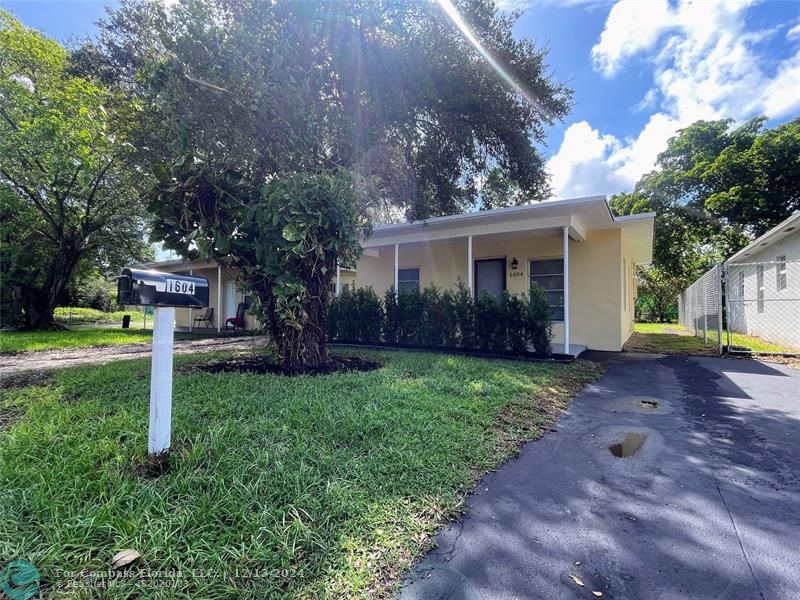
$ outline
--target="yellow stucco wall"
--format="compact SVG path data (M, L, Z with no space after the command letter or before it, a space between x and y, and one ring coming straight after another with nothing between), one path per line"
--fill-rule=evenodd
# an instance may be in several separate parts
M571 339L576 343L586 344L590 349L617 351L621 350L622 342L621 332L622 312L621 235L619 230L590 231L583 243L570 242L570 299Z
M569 271L571 343L584 344L593 349L618 351L630 333L633 312L632 301L628 303L627 311L623 311L622 268L623 247L621 229L590 231L584 242L570 241L570 260ZM492 258L506 258L506 285L510 293L527 293L529 282L529 259L561 258L563 254L563 238L559 235L521 237L491 236L473 238L473 260ZM420 268L420 282L423 287L434 284L442 288L453 288L459 278L467 283L467 238L404 245L400 245L399 268ZM360 287L371 286L380 296L392 285L394 276L394 247L381 247L378 257L363 255L357 266L356 285ZM563 323L559 322L553 324L554 343L563 343ZM516 271L511 270L510 264L513 258L517 258L519 265ZM626 258L629 272L633 272L629 253ZM633 294L633 286L629 286L628 293Z
M588 231L584 242L570 240L569 290L570 294L570 343L587 345L590 349L619 351L632 332L636 291L635 268L630 245L622 229ZM563 240L561 235L532 236L500 236L473 237L473 261L491 258L506 258L506 288L513 294L527 293L529 284L529 261L533 259L561 258L563 254ZM421 286L435 285L445 289L453 289L460 278L467 284L467 238L459 238L425 243L400 245L399 268L420 268ZM394 283L394 247L378 248L378 256L362 255L355 271L341 270L342 286L371 287L381 297ZM194 273L209 278L210 305L215 307L215 327L218 316L224 320L226 299L223 287L221 310L217 306L217 268L194 269ZM176 325L184 327L189 323L189 309L176 309ZM563 343L563 323L553 323L553 343ZM236 278L236 271L223 269L223 284ZM254 318L246 315L247 328L255 327ZM512 258L518 259L518 270L511 270ZM237 289L236 302L242 302L242 292Z
M235 308L244 298L242 291L237 288L235 296L235 301L230 311L227 312L225 288L228 282L235 281L238 273L237 269L222 269L222 293L220 299L221 309L218 305L217 284L217 268L201 268L193 270L192 275L206 277L209 282L209 306L214 307L214 313L212 327L217 328L218 318L220 326L224 329L224 323L227 313L235 314ZM206 309L200 309L176 308L175 324L179 327L188 327L193 318L203 313ZM255 327L255 320L253 316L245 312L245 322L246 328L251 329ZM198 323L198 327L208 327L208 323ZM188 275L188 269L180 273Z

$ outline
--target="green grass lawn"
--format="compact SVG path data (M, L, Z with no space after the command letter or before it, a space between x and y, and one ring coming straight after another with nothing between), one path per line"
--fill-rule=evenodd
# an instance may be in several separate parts
M89 328L87 329L69 329L61 331L44 331L0 332L0 353L20 352L42 350L53 350L150 342L152 335L152 330L134 330Z
M702 338L691 335L687 328L676 323L635 323L634 333L626 345L626 349L631 351L673 354L689 354L712 355L717 353L716 332L709 340L709 345L705 344ZM755 352L771 352L780 353L798 351L793 349L770 343L757 337L731 332L731 345L749 349ZM723 331L723 344L727 344L727 331Z
M369 372L290 378L276 375L210 374L186 369L197 357L176 357L173 408L173 469L157 478L144 478L138 471L147 449L148 360L140 360L58 371L50 384L6 391L0 395L0 561L23 557L38 566L53 598L67 592L77 582L62 573L107 569L115 552L131 547L141 553L140 569L180 571L181 576L148 583L143 577L115 580L109 590L78 591L73 597L137 597L158 598L375 597L389 594L403 571L429 547L431 535L446 517L456 514L477 478L514 454L520 442L540 437L577 389L600 375L599 367L583 360L567 365L489 360L424 353L353 351L341 352L382 361L385 367Z
M56 322L68 324L86 323L90 324L94 323L121 324L123 316L127 315L131 315L131 326L140 326L143 321L143 312L133 309L110 312L106 312L90 308L70 307L56 307L54 314ZM147 317L148 322L152 322L152 315Z
M152 330L132 329L87 328L73 329L68 329L60 331L23 331L19 332L7 331L0 332L0 354L44 350L60 350L140 343L149 343L152 338ZM173 335L175 340L195 339L213 336L215 334L178 332Z

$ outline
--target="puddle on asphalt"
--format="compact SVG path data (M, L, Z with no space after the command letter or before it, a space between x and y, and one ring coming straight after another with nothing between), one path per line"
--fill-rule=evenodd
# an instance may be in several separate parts
M641 448L647 436L645 434L629 432L627 432L622 442L616 443L609 446L608 448L611 454L617 458L624 458L634 456Z

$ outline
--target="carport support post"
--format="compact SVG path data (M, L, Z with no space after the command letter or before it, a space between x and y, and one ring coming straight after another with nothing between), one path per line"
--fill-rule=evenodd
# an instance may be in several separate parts
M570 355L570 341L569 318L569 226L563 227L563 260L564 282L564 319L563 323L564 335L564 353Z
M394 289L396 294L399 294L399 244L394 244Z
M217 274L217 315L216 319L217 325L217 332L219 333L221 330L222 308L222 285L221 270L221 266L218 265Z
M467 239L467 275L468 287L471 293L473 293L473 264L473 236L469 235Z
M172 392L173 347L175 309L171 307L156 307L153 324L153 345L151 363L151 378L148 446L148 457L152 460L162 459L169 450L171 443L171 414Z
M193 322L193 311L191 307L187 310L189 310L189 322L188 326L189 332L192 332ZM193 271L191 268L189 271L189 275L191 276L193 275Z

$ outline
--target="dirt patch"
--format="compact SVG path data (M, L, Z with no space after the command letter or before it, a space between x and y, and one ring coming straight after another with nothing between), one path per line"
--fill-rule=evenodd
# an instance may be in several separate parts
M186 458L191 450L192 444L191 440L186 439L182 439L174 442L170 449L153 457L148 456L135 458L130 463L128 468L133 473L135 477L143 479L156 479L171 472L178 461ZM121 438L120 443L127 441L127 438Z
M18 421L22 418L25 413L22 409L11 407L10 408L0 409L0 432L9 429Z
M315 369L290 370L271 362L269 357L264 355L248 355L209 362L194 366L194 370L213 373L230 373L276 374L289 376L304 375L321 375L345 372L362 371L371 371L383 367L381 363L356 357L331 355L328 360L322 367Z
M48 371L24 371L0 376L0 390L6 390L17 389L35 385L43 385L49 382L53 378L53 373Z
M84 348L23 352L12 355L4 353L2 363L0 363L0 382L4 382L7 377L23 373L37 373L42 371L90 364L94 365L129 359L146 358L151 356L152 343ZM265 337L245 337L206 338L195 340L174 341L174 355L208 352L251 350L265 346L267 342ZM0 388L5 387L0 383Z

